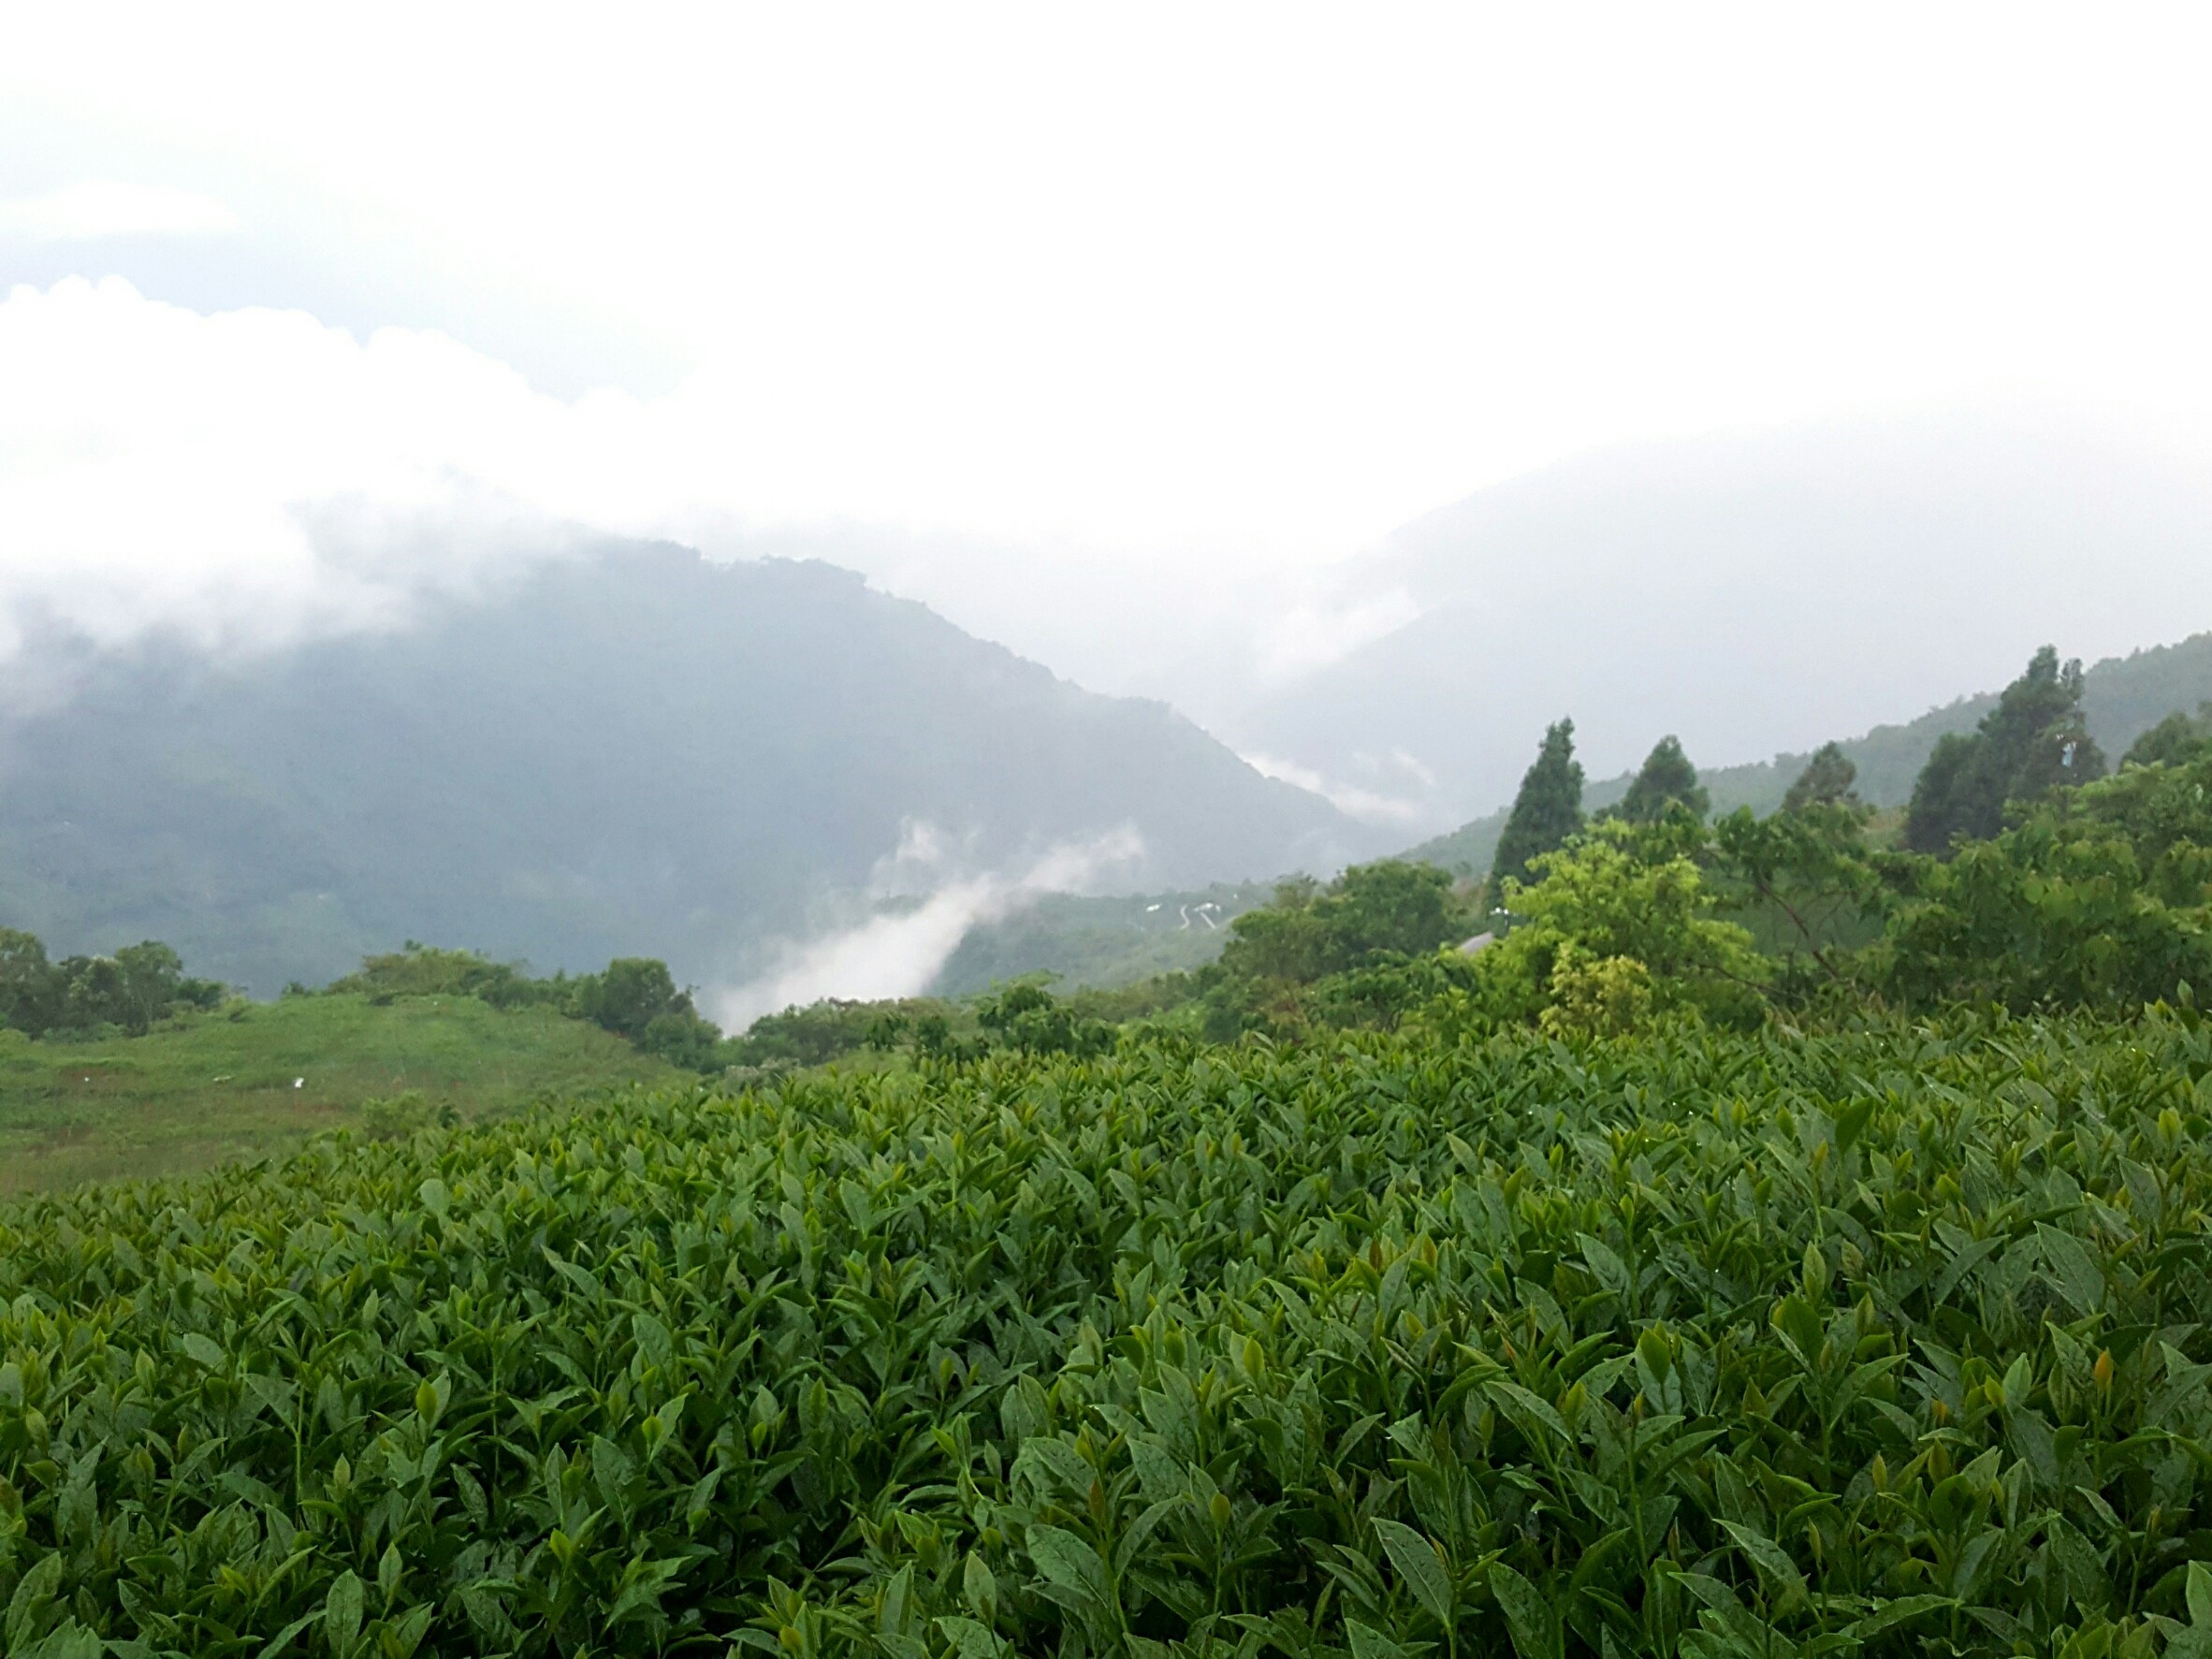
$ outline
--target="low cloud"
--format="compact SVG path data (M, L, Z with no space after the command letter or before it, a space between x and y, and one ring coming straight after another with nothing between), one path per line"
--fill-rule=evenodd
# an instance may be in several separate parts
M1330 602L1311 600L1298 604L1273 620L1260 639L1257 666L1261 678L1271 682L1291 679L1331 663L1398 630L1419 616L1422 607L1403 586L1393 586L1370 598L1333 596Z
M240 216L224 203L192 191L87 179L37 195L0 200L0 237L44 243L123 237L221 235L240 229Z
M1320 794L1342 811L1364 822L1393 826L1418 823L1426 810L1420 802L1348 784L1284 757L1259 752L1243 752L1239 757L1262 775ZM1433 783L1433 776L1409 757L1404 757L1407 768Z
M742 1031L763 1015L829 997L872 1000L923 994L971 928L1012 915L1044 894L1085 890L1113 869L1141 858L1144 844L1134 828L1126 826L1090 840L1057 844L1017 874L985 873L949 880L917 904L785 949L777 967L749 983L708 994L707 1010L727 1030ZM945 838L925 825L910 826L893 862L907 868L940 853Z
M252 310L209 317L145 299L124 283L69 281L44 292L19 286L0 307L0 659L39 635L112 648L159 631L210 648L254 648L317 633L398 624L420 592L467 587L520 560L562 551L596 517L545 484L575 448L574 412L531 391L517 375L438 335L385 329L362 342L303 313Z
M781 554L841 563L1098 691L1165 697L1219 730L1260 683L1312 669L1404 619L1403 593L1346 604L1285 554L1230 556L1229 546L1123 525L1075 537L1045 508L1060 499L1034 470L995 462L993 476L954 489L940 457L869 427L890 417L845 399L820 404L712 356L666 394L645 397L607 388L567 400L539 391L509 366L437 331L387 327L361 336L301 312L255 307L209 314L146 297L123 279L72 278L0 296L0 662L28 637L60 637L110 649L158 632L231 651L404 622L414 601L540 556L566 538L666 538L723 560ZM77 187L0 205L0 240L216 229L229 221L219 202Z

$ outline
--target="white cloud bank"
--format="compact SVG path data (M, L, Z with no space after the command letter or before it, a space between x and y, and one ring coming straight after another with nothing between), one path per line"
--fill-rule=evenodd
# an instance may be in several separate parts
M18 286L0 306L0 654L16 648L26 626L70 631L109 647L164 629L211 646L269 644L308 632L390 621L416 589L464 584L527 544L558 543L546 531L589 502L556 488L565 453L584 439L576 412L531 393L517 376L436 335L385 329L363 342L300 313L249 310L209 317L146 299L124 283L70 280L44 292Z
M242 221L227 205L197 192L102 180L81 180L36 195L0 199L0 238L44 243L112 238L221 235L240 229Z
M207 315L151 298L114 278L14 288L0 303L0 660L35 630L72 633L111 648L163 630L217 648L253 648L325 632L397 624L417 593L468 589L521 559L553 554L588 532L674 539L727 557L779 546L844 562L1103 690L1167 692L1175 662L1202 655L1240 680L1282 611L1297 637L1277 669L1326 660L1393 620L1402 594L1338 618L1296 610L1300 589L1263 598L1231 581L1194 582L1189 568L1078 555L1055 564L1033 546L903 535L842 505L868 495L839 475L851 459L831 441L803 458L738 377L705 370L662 398L604 390L570 401L536 391L516 371L436 331L386 327L361 338L302 313L253 308ZM1114 680L1116 663L1143 658L1135 680Z
M2212 135L2201 7L2075 17L1991 7L1675 10L1419 6L1362 11L1147 5L1113 8L677 7L596 31L547 29L521 7L408 8L382 30L298 7L268 30L211 29L190 7L22 7L0 58L0 120L14 238L65 239L23 270L137 273L145 291L220 307L271 295L361 322L426 320L564 387L627 373L669 394L536 400L527 382L433 334L341 336L248 312L151 325L124 298L69 302L113 326L80 369L122 429L94 429L109 499L82 514L158 540L99 546L101 566L152 564L156 599L202 569L209 606L249 617L300 595L301 503L378 497L354 475L395 463L420 498L444 491L732 552L763 525L895 527L907 547L824 536L817 547L1101 690L1147 690L1212 712L1260 679L1323 662L1389 614L1341 615L1294 578L1467 491L1604 443L2030 392L2120 415L2203 422L2212 373L2212 221L2190 211ZM178 430L156 433L132 409L172 409L169 360L196 332L213 341ZM55 400L8 342L0 372L6 421ZM42 523L0 519L0 559L46 558ZM190 242L226 223L226 202L249 222L216 260ZM225 433L267 451L260 475L222 452ZM36 328L60 326L51 294L21 302ZM189 184L196 200L114 181Z
M1125 827L1092 840L1057 844L1018 874L986 873L949 880L910 910L877 915L854 926L788 947L777 967L749 983L708 994L707 1011L727 1029L741 1032L762 1015L828 997L883 999L922 994L972 927L1011 915L1045 893L1085 890L1110 870L1142 856L1143 843L1134 828ZM923 826L908 836L894 862L905 866L935 857L943 838Z

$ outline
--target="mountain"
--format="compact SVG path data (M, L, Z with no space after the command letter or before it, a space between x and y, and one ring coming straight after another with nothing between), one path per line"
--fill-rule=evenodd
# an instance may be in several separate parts
M175 643L78 660L70 695L0 722L0 923L33 929L61 950L106 949L147 936L175 943L196 970L265 993L294 978L316 982L410 937L526 959L541 969L595 968L616 953L654 954L702 984L747 973L847 896L890 880L914 891L960 877L1023 868L1056 848L1062 875L1085 866L1065 848L1133 829L1142 851L1095 865L1116 886L1186 886L1333 865L1374 848L1368 836L1317 796L1263 777L1165 705L1094 695L839 569L804 562L711 563L675 546L624 545L540 563L472 599L428 602L408 626L328 637L251 657L220 658Z
M1068 988L1114 988L1164 973L1193 970L1219 956L1234 917L1270 902L1276 889L1273 882L1216 883L1201 890L1122 895L1047 894L1013 914L972 927L927 987L937 997L959 997L987 990L997 983L1038 973L1051 973Z
M2147 648L2098 662L2085 671L2083 708L2089 732L2113 765L2135 738L2173 712L2192 712L2212 700L2212 632L2170 646ZM1999 694L1993 691L1956 700L1903 724L1878 726L1840 745L1858 768L1855 788L1861 799L1875 807L1903 807L1938 738L1948 733L1971 731L1995 705ZM1699 770L1716 816L1746 806L1761 815L1778 809L1790 784L1811 758L1809 752L1779 754L1771 761ZM1482 876L1490 870L1507 810L1500 808L1409 851L1403 855ZM1619 802L1635 774L1626 771L1587 786L1584 806L1594 809Z
M1420 612L1414 621L1256 704L1225 731L1240 749L1293 776L1317 775L1338 798L1390 796L1414 826L1451 824L1506 803L1547 722L1570 715L1593 777L1634 766L1661 735L1677 733L1694 758L1718 764L1812 748L1836 731L1864 731L1896 708L1933 706L1963 685L2004 683L2044 640L2088 658L2212 626L2212 593L2200 574L2212 541L2212 477L2142 441L2055 421L1933 418L1807 427L1633 445L1585 456L1501 485L1410 524L1343 575L1346 598L1398 592Z

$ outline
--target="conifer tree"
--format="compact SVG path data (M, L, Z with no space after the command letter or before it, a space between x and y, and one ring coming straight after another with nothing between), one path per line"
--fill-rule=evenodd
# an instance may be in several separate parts
M1556 850L1584 826L1581 800L1584 773L1573 753L1573 721L1564 718L1548 728L1538 756L1525 775L1501 837L1493 865L1492 885L1492 895L1501 895L1507 878L1525 882L1530 879L1529 860L1542 853Z
M1949 734L1941 739L1915 785L1903 835L1908 847L1922 852L1943 852L1957 836L1988 840L2002 831L2006 803L2036 801L2056 787L2090 781L2104 772L2103 754L2087 731L2081 706L2083 677L2078 659L2060 665L2053 647L2039 648L2022 676L2010 684L1972 735Z
M1858 803L1855 789L1856 764L1844 754L1840 744L1831 740L1815 751L1783 797L1783 811L1794 813L1814 807Z
M1710 807L1710 793L1699 784L1696 772L1675 735L1667 735L1655 745L1620 804L1620 816L1630 822L1652 823L1663 818L1669 805L1679 803L1689 808L1693 815L1702 820Z

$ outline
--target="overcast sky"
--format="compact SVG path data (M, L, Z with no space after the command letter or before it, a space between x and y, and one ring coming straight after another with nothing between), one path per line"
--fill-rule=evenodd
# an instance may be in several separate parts
M1365 613L1320 600L1308 576L1419 513L1539 464L1620 439L2017 396L2107 413L2195 444L2212 402L2205 27L2195 8L1981 7L17 7L0 60L0 602L31 598L115 635L179 616L235 635L372 610L392 585L450 579L458 561L421 557L423 524L452 521L486 558L557 520L735 546L814 546L1104 689L1166 689L1216 633L1239 671L1287 673L1399 618L1386 595Z

